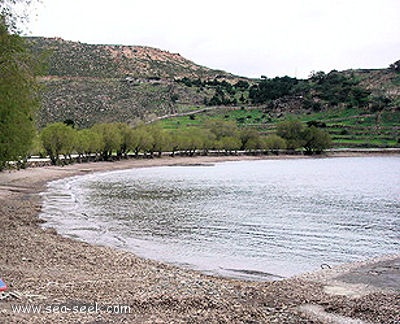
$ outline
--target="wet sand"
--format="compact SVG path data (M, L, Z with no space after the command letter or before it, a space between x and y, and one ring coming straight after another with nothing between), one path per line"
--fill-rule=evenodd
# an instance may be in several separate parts
M400 323L400 256L389 256L341 266L274 282L249 282L208 276L201 273L137 257L133 254L106 247L95 246L59 236L54 230L41 228L38 216L41 206L39 193L44 190L48 181L91 172L151 166L214 163L219 161L253 159L258 157L225 157L167 158L147 160L128 160L111 163L103 162L71 165L63 167L46 167L0 173L0 275L9 287L8 291L0 295L0 323L327 323ZM18 314L15 309L22 306L41 306L40 313Z

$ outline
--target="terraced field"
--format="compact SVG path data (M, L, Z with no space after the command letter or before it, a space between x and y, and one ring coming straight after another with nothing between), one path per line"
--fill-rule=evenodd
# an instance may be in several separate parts
M328 131L332 138L335 147L400 147L400 111L397 110L372 113L364 110L356 109L334 109L324 112L305 114L295 114L283 116L278 116L262 109L258 108L251 109L235 108L221 108L190 115L168 118L162 120L163 128L172 130L178 128L199 127L208 119L217 119L229 121L235 121L239 127L252 127L264 134L269 134L274 132L277 124L287 118L297 118L306 124L308 122L317 122Z

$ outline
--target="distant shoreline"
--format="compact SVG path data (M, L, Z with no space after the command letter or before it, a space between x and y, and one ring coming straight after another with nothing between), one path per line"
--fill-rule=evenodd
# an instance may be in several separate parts
M400 148L344 148L342 149L331 149L321 154L311 155L305 155L298 152L294 153L269 154L251 153L243 151L239 151L235 153L227 154L220 152L211 152L207 155L196 154L195 156L181 155L177 154L173 157L167 152L163 153L161 157L155 156L148 157L142 156L138 158L134 156L129 156L126 158L117 159L110 161L87 161L79 162L77 158L74 163L68 165L76 164L81 165L92 163L107 162L118 163L122 161L133 160L140 160L144 161L154 159L166 158L187 158L191 159L200 158L215 158L220 160L229 159L277 159L300 158L306 157L309 158L345 157L387 155L400 155ZM31 157L33 158L28 159L25 167L28 168L51 166L51 162L49 158ZM17 163L12 163L16 166L17 166Z

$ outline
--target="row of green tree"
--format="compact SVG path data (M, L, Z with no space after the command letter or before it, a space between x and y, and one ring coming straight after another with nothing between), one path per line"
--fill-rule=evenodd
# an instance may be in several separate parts
M131 127L124 123L106 123L96 124L92 128L77 130L64 123L58 123L50 124L41 131L40 136L42 148L50 158L53 164L61 163L60 156L64 156L63 163L68 162L73 154L77 154L79 160L98 159L105 160L126 157L130 154L137 156L141 154L148 156L160 155L164 152L169 152L173 156L177 153L193 156L197 151L207 155L211 149L226 154L242 150L250 152L271 152L276 153L283 149L295 150L302 147L307 154L320 153L331 146L330 136L323 130L314 126L306 127L298 120L286 121L278 125L276 133L264 136L257 131L249 128L239 129L234 122L215 120L210 120L202 127L194 127L170 131L164 130L160 124L140 125L136 127Z

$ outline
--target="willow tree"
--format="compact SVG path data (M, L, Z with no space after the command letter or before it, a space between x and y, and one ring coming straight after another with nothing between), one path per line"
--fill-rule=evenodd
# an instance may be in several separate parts
M298 120L287 120L282 122L277 125L277 135L283 138L286 142L287 148L291 150L294 150L303 146L304 142L303 132L304 128L303 124Z
M0 169L4 168L7 162L11 160L20 160L26 158L35 134L34 113L39 104L37 93L38 85L35 78L36 66L35 61L29 52L23 38L18 35L16 25L20 17L16 15L13 15L12 6L18 3L29 3L29 1L14 1L0 0Z
M76 140L75 139L75 130L63 123L58 122L49 125L45 127L42 131L40 135L42 142L43 146L53 165L59 164L60 162L59 158L62 153L65 158L63 163L66 163L66 158L72 154Z
M123 137L120 131L120 125L117 123L100 123L94 125L91 129L95 132L100 136L102 142L101 153L103 160L107 161L107 160L111 159L113 153L119 151L122 145L123 141Z
M303 133L304 143L305 154L310 155L315 153L319 154L332 146L332 141L330 135L325 131L314 126L312 126L305 129Z

